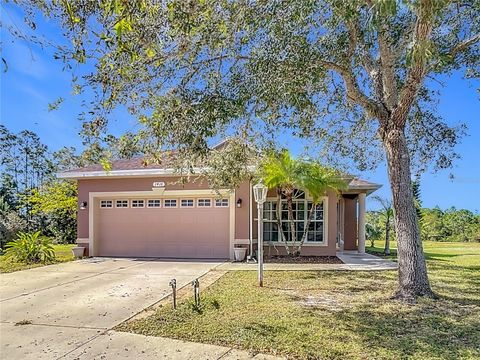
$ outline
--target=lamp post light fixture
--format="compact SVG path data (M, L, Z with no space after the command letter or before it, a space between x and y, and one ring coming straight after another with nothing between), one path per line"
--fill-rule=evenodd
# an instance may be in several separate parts
M269 188L261 182L253 186L254 198L257 203L258 215L258 249L257 253L258 261L258 278L259 286L263 288L263 205L266 200L268 189Z

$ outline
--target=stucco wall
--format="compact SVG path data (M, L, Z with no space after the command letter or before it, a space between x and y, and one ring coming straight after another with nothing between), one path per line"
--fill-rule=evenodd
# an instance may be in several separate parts
M249 225L250 211L249 207L250 201L250 184L248 181L244 181L235 192L235 204L232 205L236 207L235 210L235 239L236 243L248 243L250 234L249 233L250 229ZM241 207L237 207L236 203L240 198L242 202Z

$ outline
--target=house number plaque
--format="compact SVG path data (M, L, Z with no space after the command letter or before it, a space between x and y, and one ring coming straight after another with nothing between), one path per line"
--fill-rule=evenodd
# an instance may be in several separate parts
M165 187L165 182L161 181L157 181L153 182L153 187L156 188L160 188Z

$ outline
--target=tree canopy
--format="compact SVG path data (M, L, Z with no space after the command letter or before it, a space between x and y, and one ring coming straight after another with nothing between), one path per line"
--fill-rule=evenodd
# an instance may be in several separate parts
M431 294L422 248L411 183L412 169L447 168L457 156L454 147L464 133L464 125L450 126L436 112L437 89L432 85L440 77L462 70L468 78L478 78L480 61L480 0L463 1L451 0L280 0L240 1L208 0L173 0L162 2L151 0L56 1L28 0L20 4L26 11L26 22L33 28L39 11L60 25L69 45L59 47L56 56L72 68L79 63L93 64L93 71L82 77L74 77L74 88L81 93L83 88L93 90L95 97L84 117L83 135L98 148L113 108L123 106L138 118L140 126L133 138L143 151L153 157L161 150L172 148L180 149L179 165L205 158L209 152L208 140L224 133L235 134L258 144L274 141L277 134L285 129L295 136L309 139L309 149L325 160L352 159L359 169L367 169L385 157L392 191L398 243L399 275L398 296L407 299Z

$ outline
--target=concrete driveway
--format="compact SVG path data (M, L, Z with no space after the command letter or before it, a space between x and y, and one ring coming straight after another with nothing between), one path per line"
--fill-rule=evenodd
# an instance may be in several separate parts
M169 283L172 278L176 278L178 288L201 276L222 262L198 261L177 261L146 259L123 259L93 258L78 261L0 275L0 359L49 359L64 358L111 328L158 301L170 292Z

